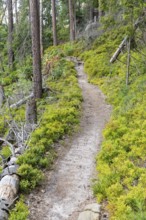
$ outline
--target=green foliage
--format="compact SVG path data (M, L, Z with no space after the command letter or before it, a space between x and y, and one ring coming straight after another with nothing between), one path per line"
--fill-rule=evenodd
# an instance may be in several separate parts
M41 172L38 170L51 166L56 156L55 150L53 148L53 143L57 141L62 138L65 134L70 133L73 129L79 122L78 118L79 116L81 102L82 100L81 89L79 88L76 76L76 72L74 69L74 64L70 62L58 57L53 64L52 70L47 81L46 82L46 86L49 86L53 92L50 94L52 97L51 101L47 100L41 101L38 104L38 111L40 111L39 115L41 122L39 127L33 132L29 146L28 150L22 155L18 159L18 164L20 165L19 172L21 177L21 181L20 185L22 191L27 192L38 184L42 178ZM60 49L53 47L49 50L48 58L53 62L53 56L56 56L56 51ZM47 54L45 58L47 60Z
M105 16L102 17L102 21L103 23L105 28L107 29L112 26L115 25L127 25L127 31L124 33L127 34L129 36L133 36L134 32L134 25L137 20L142 14L144 10L145 6L145 2L142 0L137 1L135 0L126 1L126 0L119 1L115 0L100 0L100 10L105 12Z
M28 208L24 202L24 198L22 196L19 201L16 203L15 208L11 210L9 218L9 220L24 220L28 219L29 213L29 212Z
M145 219L146 207L146 172L145 168L146 148L146 133L145 131L146 125L145 121L146 117L145 107L146 103L146 77L145 64L141 55L135 50L131 51L130 84L127 88L125 84L125 79L126 65L122 64L126 62L126 55L122 54L118 57L123 63L116 62L110 66L109 61L111 56L121 41L125 27L121 27L121 31L118 36L117 31L112 29L96 40L91 50L87 51L79 56L85 61L85 70L89 76L89 80L93 83L99 85L107 96L107 100L113 105L113 114L103 133L104 139L101 151L97 157L97 162L98 180L95 180L93 190L99 202L107 201L107 207L110 213L110 219L112 220ZM146 49L142 47L141 51L144 55Z
M0 153L3 157L7 159L10 155L11 157L11 151L9 146L4 146L6 147L3 147L1 151L0 152Z
M20 188L23 192L28 193L32 188L33 190L43 178L42 172L37 169L36 169L30 165L26 164L22 164L19 168L18 173L21 177Z

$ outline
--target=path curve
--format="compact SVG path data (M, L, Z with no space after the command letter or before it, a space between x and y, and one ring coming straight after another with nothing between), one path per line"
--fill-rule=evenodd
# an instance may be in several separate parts
M42 187L39 191L33 193L29 196L28 201L30 208L30 220L77 220L77 216L81 210L81 205L88 203L93 199L91 188L91 181L93 177L95 169L95 157L100 149L100 144L102 140L102 131L106 123L109 119L111 111L111 107L105 101L105 97L101 91L99 90L97 86L92 85L87 82L87 78L83 70L83 63L76 63L76 69L78 73L78 78L79 84L82 90L83 96L83 110L79 132L72 137L65 141L65 146L60 148L63 153L62 157L61 155L56 162L54 169L50 173L48 170L46 181Z

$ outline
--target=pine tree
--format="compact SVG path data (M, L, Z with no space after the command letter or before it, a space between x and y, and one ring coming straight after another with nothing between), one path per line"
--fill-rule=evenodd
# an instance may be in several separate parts
M54 0L52 0L52 21L53 35L53 45L55 45L56 47L57 43L57 38L56 23L56 1Z
M73 0L69 0L69 11L70 25L70 41L74 41L75 39L75 10L74 12L75 6L75 1Z
M14 28L13 19L13 13L12 0L7 0L8 16L8 60L9 68L12 69L13 69L14 58L13 43L13 32Z
M40 9L39 4L39 0L30 0L30 8L31 26L32 44L33 62L33 88L34 98L41 98L42 96L42 82L41 65L41 60L40 43L40 15L39 11Z

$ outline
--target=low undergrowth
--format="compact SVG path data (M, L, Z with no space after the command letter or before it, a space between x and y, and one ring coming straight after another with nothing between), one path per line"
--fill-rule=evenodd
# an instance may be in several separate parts
M85 52L81 56L85 63L85 70L89 77L89 81L99 86L107 96L108 101L113 105L113 112L110 120L103 132L104 139L101 151L97 157L97 166L98 178L94 183L93 189L98 201L107 204L107 208L109 211L111 220L126 220L130 219L135 220L142 220L146 219L146 106L146 73L144 57L141 55L145 53L145 48L139 48L141 54L134 49L131 51L130 86L125 86L126 65L124 64L126 61L126 50L120 57L120 62L116 60L115 64L109 64L109 61L113 53L121 41L121 35L118 35L119 31L112 31L102 36L101 38L97 39L91 50Z
M74 69L74 64L71 63L59 57L50 72L46 84L52 92L50 92L50 96L43 101L41 101L39 108L42 109L44 108L44 114L39 116L41 121L39 126L33 133L31 137L28 150L24 154L18 158L19 169L19 173L21 177L21 181L20 184L21 190L27 192L34 188L40 181L43 177L41 169L42 168L50 167L56 155L55 151L52 144L62 138L65 134L69 134L72 130L74 125L79 124L79 118L80 106L82 99L80 88L79 89L76 76L76 72Z
M54 146L55 142L63 138L65 134L71 134L73 130L78 125L82 99L81 90L78 85L77 74L74 68L74 63L67 61L63 58L62 53L56 56L57 51L61 49L53 47L47 50L45 57L43 74L45 78L45 87L49 89L49 95L44 94L44 98L38 101L38 107L39 113L38 117L40 122L38 127L32 134L30 139L29 146L25 153L19 157L17 162L20 166L18 172L21 178L20 185L20 189L22 193L28 193L44 180L43 169L49 169L57 155ZM10 220L13 220L15 215L16 219L20 219L25 220L27 215L25 208L21 203L22 203L21 199L16 205L15 209L11 211ZM24 209L24 216L22 213Z

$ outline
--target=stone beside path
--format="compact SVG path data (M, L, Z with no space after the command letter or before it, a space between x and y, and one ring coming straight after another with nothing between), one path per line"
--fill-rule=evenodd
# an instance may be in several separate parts
M90 204L85 207L84 211L80 213L78 220L100 220L100 218L101 206L99 204L95 203L91 204Z

